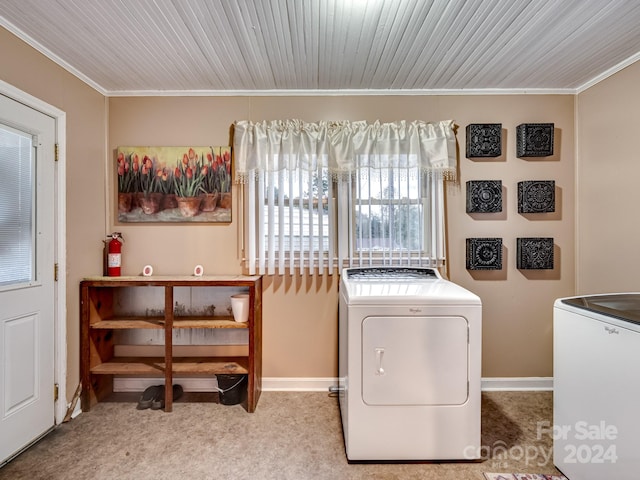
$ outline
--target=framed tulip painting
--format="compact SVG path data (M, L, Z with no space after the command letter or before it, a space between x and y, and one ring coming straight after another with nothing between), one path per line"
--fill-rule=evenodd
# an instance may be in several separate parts
M231 147L226 146L218 147L125 147L118 147L116 154L117 201L118 221L125 223L153 222L230 223L232 199L231 188Z

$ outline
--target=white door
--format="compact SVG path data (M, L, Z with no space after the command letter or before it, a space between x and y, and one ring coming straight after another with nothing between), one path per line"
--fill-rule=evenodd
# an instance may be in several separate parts
M55 119L0 94L0 393L0 464L54 427L54 338L55 292L54 275L55 210L54 194L55 168L54 163Z

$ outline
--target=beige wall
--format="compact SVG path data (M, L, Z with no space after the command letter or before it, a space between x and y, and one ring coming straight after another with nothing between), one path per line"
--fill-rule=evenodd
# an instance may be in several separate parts
M640 201L640 152L638 138L638 128L640 124L640 61L632 65L578 95L577 100L577 112L579 161L577 171L577 260L578 272L577 293L582 294L633 291L640 291L640 224L637 220Z
M238 190L234 191L234 218L231 225L115 225L113 218L113 179L104 172L113 165L115 148L120 145L159 145L230 144L230 127L236 119L301 118L305 120L338 119L384 121L421 119L426 121L454 119L459 126L460 170L459 180L447 188L450 278L480 295L484 308L483 349L483 377L552 376L552 305L554 298L574 294L574 96L551 95L437 96L216 97L104 97L0 27L0 43L3 53L1 79L67 112L67 259L68 399L78 383L78 281L85 276L99 274L102 268L101 246L104 235L117 227L126 237L124 274L138 274L145 263L152 263L157 274L189 274L197 262L203 264L207 273L236 273L241 271L238 224ZM337 276L296 277L266 277L264 303L264 375L271 377L334 377L337 372ZM555 122L557 155L548 159L523 160L515 157L515 127L522 122ZM518 215L516 205L518 180L543 179L556 180L559 212L539 219ZM506 135L504 156L497 160L472 161L464 158L465 128L468 123L502 123ZM520 236L553 236L556 244L556 269L549 272L519 272L515 267L515 239ZM473 179L501 179L504 186L504 214L473 218L465 212L465 181ZM505 248L502 272L473 273L465 270L465 237L502 236Z
M459 96L446 99L448 113L462 126L457 136L461 152L459 185L449 189L449 255L452 279L478 294L483 299L483 377L521 377L552 376L552 306L555 298L573 295L575 280L574 253L574 129L573 120L574 96L527 96L469 97ZM502 123L504 136L506 129L506 146L503 150L504 161L472 161L465 158L465 144L464 125L485 122ZM516 126L528 122L554 122L556 136L554 156L524 159L516 158ZM500 179L503 184L503 215L465 215L465 181L474 179ZM517 182L525 180L556 180L556 213L523 216L517 213ZM465 269L465 237L503 237L503 270L498 272L470 272ZM555 268L551 271L517 270L516 265L516 238L529 237L554 237Z
M101 252L105 226L105 159L106 104L104 96L82 82L4 29L0 27L0 49L2 57L0 64L0 79L29 94L66 112L66 152L67 188L66 195L67 263L66 267L67 297L66 301L68 344L67 360L68 364L67 398L71 398L79 380L79 301L78 284L81 278L99 272L101 268Z
M389 121L421 119L431 121L453 118L459 126L457 137L461 153L459 181L448 186L448 213L450 278L480 295L484 305L483 377L552 376L552 306L554 299L574 293L574 96L458 96L242 97L238 98L186 97L124 97L109 99L109 149L112 163L118 145L160 145L229 144L229 125L236 119L300 118L305 120L356 119ZM270 377L331 377L336 375L338 277L318 276L311 278L267 277L264 301L264 375ZM241 272L237 209L231 226L170 226L116 225L127 240L125 273L138 274L145 263L152 263L158 273L189 273L195 264L202 263L207 272ZM515 131L517 125L526 122L555 122L556 153L553 157L527 160L515 158ZM468 123L502 123L505 136L504 155L498 159L472 161L464 158L465 128ZM503 181L505 211L501 214L472 217L465 213L465 182L472 179L499 179ZM517 213L517 181L536 180L556 180L558 212L526 217ZM555 237L556 268L552 271L520 271L516 269L516 238L528 236ZM486 236L503 238L505 255L502 272L471 272L465 269L465 238ZM181 255L170 255L181 244ZM236 190L234 208L238 207Z

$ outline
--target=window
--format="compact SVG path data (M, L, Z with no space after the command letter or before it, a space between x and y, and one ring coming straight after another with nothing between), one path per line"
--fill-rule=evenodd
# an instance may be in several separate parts
M436 265L444 259L438 255L443 233L443 216L439 214L442 204L442 180L422 172L417 167L405 168L388 167L384 169L360 169L347 189L351 190L349 210L345 212L353 226L352 233L348 236L350 265Z
M33 157L32 136L0 124L0 172L2 172L3 185L0 191L0 286L31 282L34 278L34 254L32 246L36 240L33 227L33 184Z
M444 261L444 219L443 180L455 172L455 139L451 122L406 124L326 123L307 124L299 121L266 123L235 122L234 149L236 181L244 184L244 225L245 257L250 273L275 274L314 271L331 273L346 266L369 265L441 266Z

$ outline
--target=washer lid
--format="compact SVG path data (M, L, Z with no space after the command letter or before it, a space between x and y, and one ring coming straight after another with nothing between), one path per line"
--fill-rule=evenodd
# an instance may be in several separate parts
M432 268L410 267L362 267L360 268L349 268L344 270L344 274L348 279L358 281L387 281L391 280L398 281L416 281L442 278L438 271Z
M380 267L364 267L366 268L345 269L342 274L341 285L341 291L350 305L363 304L389 305L394 304L464 305L481 305L479 297L462 287L441 277L437 270L429 268Z
M561 299L562 303L586 310L621 319L636 324L640 324L640 293L618 293L616 294L594 295L580 297L576 297Z

